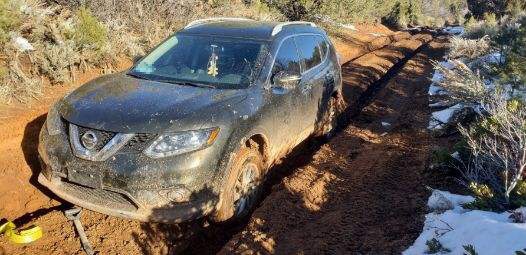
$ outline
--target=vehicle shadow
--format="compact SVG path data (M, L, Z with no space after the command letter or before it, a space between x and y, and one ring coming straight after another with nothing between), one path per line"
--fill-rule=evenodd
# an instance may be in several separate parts
M142 254L157 254L162 249L162 253L171 254L217 254L233 236L246 227L250 219L250 215L243 219L223 224L218 224L210 223L205 219L200 219L185 223L177 224L147 223L141 223L141 229L145 235L137 234L133 235L134 240L141 248ZM285 158L281 162L270 170L263 186L263 191L262 198L254 208L257 208L271 192L273 187L281 182L285 178L293 174L294 170L303 167L312 161L312 157L324 142L323 139L309 139L298 146ZM210 192L212 191L204 190L196 193ZM167 208L159 208L159 210L163 210ZM198 193L193 196L199 197Z
M49 197L64 203L65 201L61 199L50 191L44 186L38 182L38 174L40 173L41 169L38 152L39 138L39 134L46 119L47 114L42 114L27 124L24 130L23 140L22 138L21 146L24 156L25 161L30 168L32 172L30 179L30 184Z

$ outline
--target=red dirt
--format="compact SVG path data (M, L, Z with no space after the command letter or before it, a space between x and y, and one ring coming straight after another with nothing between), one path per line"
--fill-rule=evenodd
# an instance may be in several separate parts
M420 228L419 219L395 222L394 213L410 218L420 213L422 204L421 179L418 175L407 176L399 181L395 178L404 171L413 173L424 168L424 155L427 151L422 125L427 119L427 109L423 104L430 65L425 55L419 55L407 65L415 70L405 71L403 77L397 78L404 86L389 85L379 93L384 102L373 101L360 116L360 121L354 122L337 137L317 151L309 149L307 154L291 162L289 173L293 174L283 179L275 177L269 186L275 185L252 217L248 225L201 227L202 221L178 225L147 224L115 218L84 210L82 220L92 245L102 254L170 254L185 251L189 253L212 253L219 250L228 242L224 251L240 251L245 244L251 250L267 252L314 252L304 247L335 247L337 251L344 251L342 247L349 248L353 251L375 251L364 246L348 245L347 238L366 243L364 238L379 238L386 235L376 223L382 223L394 230L407 230L402 224L414 223L406 237L395 235L391 241L405 245L414 237L412 233ZM13 245L0 236L0 254L83 254L71 223L67 221L60 210L61 202L37 183L34 172L38 171L37 156L38 133L44 121L46 111L55 99L86 81L98 75L97 71L79 76L78 81L70 87L45 87L46 97L28 107L20 105L0 108L1 131L0 138L0 217L13 220L20 226L36 224L45 229L44 238L26 246ZM338 43L338 50L344 59L356 60L345 65L346 74L345 78L348 100L354 101L402 58L421 44L415 38L395 43L391 46L372 43L369 37L357 35L350 41ZM383 137L378 135L378 117L392 122L393 126L388 135ZM321 232L340 228L342 234L337 238L344 246L332 245L330 238L335 231ZM399 210L391 210L392 203L398 204ZM337 210L350 207L358 211ZM371 209L366 213L359 209L363 207ZM409 191L414 191L406 198L402 197ZM363 232L366 226L376 226ZM372 48L376 53L366 54ZM410 104L419 104L423 107L415 107ZM408 149L411 145L418 149Z

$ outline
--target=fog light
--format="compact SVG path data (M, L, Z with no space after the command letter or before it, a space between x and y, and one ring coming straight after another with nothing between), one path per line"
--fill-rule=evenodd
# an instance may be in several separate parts
M187 202L190 200L191 192L187 189L183 187L178 186L173 188L160 190L156 191L142 190L137 192L136 195L137 200L142 204L148 207L157 207L159 208L168 207L174 204L179 203Z
M159 194L164 197L173 202L180 203L184 202L188 202L190 200L190 196L191 192L187 189L183 187L176 187L176 188L164 190L159 191Z

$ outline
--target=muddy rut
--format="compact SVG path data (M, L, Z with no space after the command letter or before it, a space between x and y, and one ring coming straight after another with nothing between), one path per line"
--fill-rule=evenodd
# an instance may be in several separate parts
M372 52L354 56L344 67L344 94L350 108L342 118L342 130L329 141L308 140L272 170L272 174L265 186L266 194L258 207L249 219L234 226L211 225L203 220L177 225L147 224L115 218L84 210L82 220L93 246L102 254L172 254L176 253L197 254L233 253L254 254L260 253L293 254L397 254L411 244L422 227L426 193L423 172L428 161L429 139L426 129L429 113L427 106L427 90L432 69L430 59L440 58L445 43L438 39L431 41L431 35L420 34L411 37L405 36L375 47ZM14 218L18 225L37 224L46 230L44 238L28 246L15 246L0 237L0 253L15 254L84 254L72 226L60 211L67 206L36 183L32 173L38 171L36 160L37 133L44 121L46 106L31 110L33 114L22 114L15 122L2 125L4 129L13 128L13 132L1 134L0 162L10 162L0 167L0 217ZM18 122L27 123L24 130L15 130Z

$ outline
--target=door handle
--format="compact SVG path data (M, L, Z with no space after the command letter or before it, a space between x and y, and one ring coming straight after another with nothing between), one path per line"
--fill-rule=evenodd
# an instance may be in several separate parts
M328 72L325 76L326 84L329 85L333 84L335 80L334 79L334 73L330 72L329 74Z

